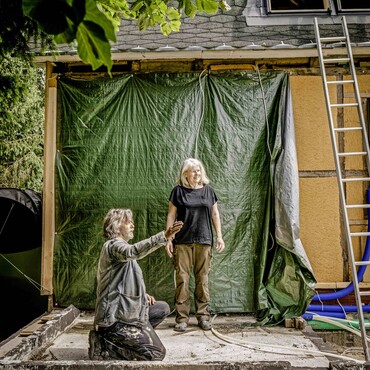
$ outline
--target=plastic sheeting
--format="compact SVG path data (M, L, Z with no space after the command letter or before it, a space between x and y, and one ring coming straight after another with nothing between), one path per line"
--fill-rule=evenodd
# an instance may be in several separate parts
M294 137L294 131L288 75L282 72L254 73L242 72L216 75L191 73L183 74L166 74L126 75L109 79L83 80L60 78L58 85L59 102L57 156L57 235L55 248L54 285L56 302L63 307L72 304L80 308L93 308L95 303L96 269L102 242L102 221L109 208L124 207L133 209L135 224L135 241L145 238L164 229L168 206L168 198L183 160L189 157L199 158L204 164L212 186L217 193L226 250L220 254L214 252L210 280L211 308L213 312L257 312L262 323L272 324L304 312L314 293L315 279L299 237L298 179ZM149 293L173 305L174 299L173 263L162 248L140 261Z
M41 252L42 230L42 198L41 194L30 189L0 188L0 285L2 289L2 303L0 307L0 316L2 320L0 328L0 341L2 341L47 310L47 296L40 296Z
M41 194L29 189L24 190L15 188L0 188L0 253L14 253L27 251L41 246L42 234L42 199Z

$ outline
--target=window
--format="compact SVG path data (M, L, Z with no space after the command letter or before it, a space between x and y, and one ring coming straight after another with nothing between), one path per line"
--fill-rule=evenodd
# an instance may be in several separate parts
M370 12L370 5L369 1L361 0L267 0L267 9L268 13L305 13L326 13L335 14L343 12Z
M338 2L338 11L369 11L370 9L370 4L368 1L360 0L337 0Z
M358 24L366 25L370 24L370 0L247 0L246 7L244 13L246 20L247 26L262 26L311 25L312 27L315 17L320 17L320 24L331 25L335 23L339 24L342 16L346 16L347 24Z
M326 0L268 0L268 11L272 13L273 12L300 12L298 13L307 12L327 12L328 5Z

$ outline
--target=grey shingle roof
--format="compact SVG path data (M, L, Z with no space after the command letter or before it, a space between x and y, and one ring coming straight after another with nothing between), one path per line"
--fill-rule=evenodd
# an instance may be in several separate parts
M121 29L118 35L118 40L115 46L118 50L124 51L136 46L143 46L152 51L162 46L169 45L180 49L184 49L192 44L212 49L224 44L239 48L246 46L253 43L269 47L280 43L291 44L295 46L314 42L315 38L313 25L282 25L260 26L248 26L245 12L248 0L230 0L231 11L211 15L201 14L192 19L183 17L180 33L171 33L168 37L162 35L159 30L149 29L144 32L139 31L133 22L123 21ZM349 24L348 26L352 41L356 43L370 41L370 24ZM321 26L322 34L330 35L342 34L341 25L333 25L327 24Z
M285 24L287 18L281 18L276 25L276 19L267 16L263 0L227 0L232 9L227 12L220 12L214 15L201 14L192 19L187 17L183 17L180 32L175 32L165 37L160 31L158 27L141 32L133 21L123 20L117 37L117 41L113 46L112 52L122 52L129 51L139 46L152 51L168 46L181 50L185 50L191 46L197 46L209 50L216 50L224 45L239 49L255 44L262 45L266 48L275 47L282 44L292 47L301 47L315 42L314 29L313 24ZM362 43L370 41L370 22L364 23L347 23L352 43ZM341 24L327 24L333 22L340 23L340 17L320 16L320 22L327 23L320 26L321 36L343 35ZM258 15L266 25L250 25L248 21L251 17L258 18ZM58 49L63 54L75 54L75 50L67 45ZM366 20L370 14L361 18ZM290 20L294 20L296 16L291 16ZM259 23L253 20L253 24Z

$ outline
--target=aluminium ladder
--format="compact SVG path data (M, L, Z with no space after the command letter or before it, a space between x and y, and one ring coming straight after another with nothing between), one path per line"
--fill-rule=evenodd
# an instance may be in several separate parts
M369 187L367 183L370 182L370 177L361 176L351 177L341 172L340 158L345 158L351 156L355 156L365 158L366 164L367 176L370 176L370 152L364 117L358 85L349 35L345 16L342 21L343 36L320 38L318 19L315 18L314 23L316 40L320 66L325 96L335 163L339 189L340 200L343 213L349 258L353 280L354 290L358 312L359 325L361 330L362 344L366 361L369 361L369 350L363 311L362 306L362 296L370 296L370 291L360 291L357 273L357 266L370 266L370 261L355 261L352 239L358 237L370 237L370 232L351 232L348 214L349 209L363 209L370 208L370 204L347 204L345 188L345 183L354 182L361 182ZM348 103L332 104L330 100L329 89L329 85L340 86L345 84L353 87L356 103ZM359 123L354 127L336 127L333 118L333 111L340 109L353 109L357 108ZM352 133L356 132L362 136L362 147L361 151L344 152L338 152L338 141L339 135L344 135L349 132ZM351 79L347 80L343 80L327 81L325 65L329 63L349 64ZM344 57L328 58L324 58L323 53L322 44L342 41L345 45L343 53Z

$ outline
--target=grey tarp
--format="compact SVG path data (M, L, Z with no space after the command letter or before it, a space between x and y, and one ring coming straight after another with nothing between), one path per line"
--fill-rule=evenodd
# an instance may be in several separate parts
M111 207L127 207L133 209L135 222L135 242L164 229L170 192L175 183L181 162L188 157L196 157L202 160L219 199L219 206L226 249L222 254L214 253L210 278L211 308L214 312L259 312L259 318L265 323L275 323L286 317L295 316L304 312L314 292L315 279L299 238L297 162L295 153L294 132L288 75L282 72L240 73L211 75L202 73L126 75L109 79L83 80L60 78L58 85L59 102L57 156L57 235L55 248L54 285L56 302L62 306L72 304L81 308L93 308L95 300L95 281L98 256L103 241L101 232L103 216ZM139 262L143 269L148 292L173 305L174 294L173 267L163 248Z
M0 188L0 253L14 253L26 251L41 246L42 232L42 199L41 194L30 189L4 188Z

